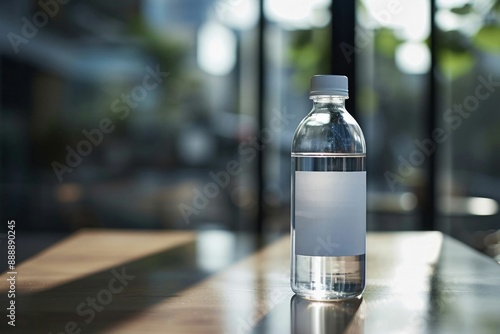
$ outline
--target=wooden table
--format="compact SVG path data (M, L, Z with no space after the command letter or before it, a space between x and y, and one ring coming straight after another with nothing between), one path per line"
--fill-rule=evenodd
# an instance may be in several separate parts
M289 237L266 243L249 235L217 231L182 232L162 231L83 230L77 233L17 266L16 287L16 327L8 326L6 315L8 276L5 272L0 279L1 333L262 333L500 333L500 266L492 260L457 241L438 232L370 233L367 242L367 287L363 299L326 303L305 301L294 296L289 287Z

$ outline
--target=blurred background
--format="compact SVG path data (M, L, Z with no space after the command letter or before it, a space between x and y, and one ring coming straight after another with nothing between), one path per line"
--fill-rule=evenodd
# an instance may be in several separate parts
M500 112L500 0L379 1L281 0L132 0L117 1L77 0L0 0L0 62L1 220L16 219L18 233L50 233L55 239L81 228L202 229L256 232L281 235L289 232L290 164L290 143L296 126L311 108L307 90L311 75L328 73L349 75L351 96L347 107L363 128L368 148L368 229L372 231L415 230L441 230L500 261Z

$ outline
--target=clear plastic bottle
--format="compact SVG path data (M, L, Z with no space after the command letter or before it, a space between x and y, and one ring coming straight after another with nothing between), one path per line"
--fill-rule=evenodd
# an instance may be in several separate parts
M334 300L360 297L365 287L366 211L366 170L365 166L366 146L361 128L345 108L345 101L348 97L348 80L346 76L326 75L317 75L312 78L310 97L313 101L313 109L300 123L293 138L292 148L291 249L292 262L291 275L291 287L296 294L304 298L315 300Z

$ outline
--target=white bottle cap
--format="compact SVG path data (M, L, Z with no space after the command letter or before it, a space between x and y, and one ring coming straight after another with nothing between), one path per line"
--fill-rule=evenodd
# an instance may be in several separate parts
M346 76L338 75L314 75L311 80L310 96L325 95L348 96L348 79Z

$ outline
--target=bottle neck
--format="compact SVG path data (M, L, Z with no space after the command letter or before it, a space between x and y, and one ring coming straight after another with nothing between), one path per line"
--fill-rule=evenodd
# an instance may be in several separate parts
M327 95L314 95L316 96L311 96L310 98L313 102L313 109L323 108L327 106L345 109L345 101L348 97L347 96Z

